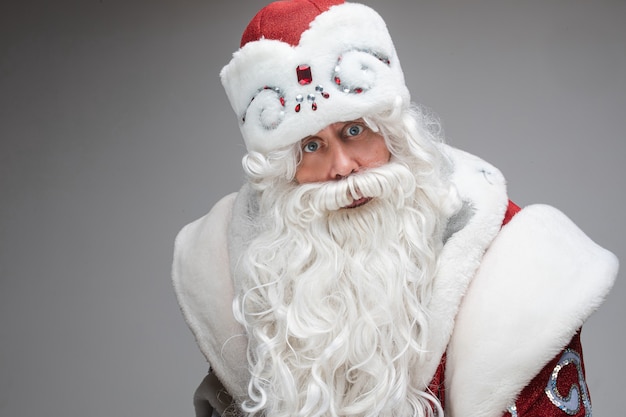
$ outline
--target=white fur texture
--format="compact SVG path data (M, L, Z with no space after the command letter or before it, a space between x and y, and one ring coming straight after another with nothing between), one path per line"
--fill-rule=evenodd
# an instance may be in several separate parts
M236 194L230 194L218 202L208 214L183 228L176 237L172 275L174 288L185 320L192 331L201 350L209 362L214 372L232 396L239 398L245 396L248 379L248 373L245 357L247 342L242 328L235 320L232 314L232 302L234 292L229 270L229 258L227 246L227 233L232 207Z
M303 33L299 45L295 47L276 40L266 39L250 42L234 53L232 60L222 69L221 78L228 97L240 123L240 128L248 150L264 153L294 143L334 122L351 120L391 110L399 99L408 108L410 97L393 43L382 18L372 9L361 4L345 3L332 7L314 20L308 30ZM302 86L297 82L296 67L302 64L311 66L313 80L311 84ZM315 89L319 86L330 95L326 99ZM314 96L317 110L312 109L312 102L307 98L310 93ZM335 82L335 75L341 79L341 86ZM389 64L381 61L382 56L389 59ZM280 103L281 95L285 101L284 108ZM355 93L355 88L361 88L363 92ZM301 104L301 110L296 112L295 107ZM302 99L301 103L296 100L299 95Z
M512 404L519 393L545 365L549 361L564 348L589 315L598 307L610 289L617 272L617 260L613 254L603 249L593 242L560 211L546 205L535 205L522 209L498 235L483 258L479 269L460 308L448 352L446 383L448 391L446 414L455 417L498 417Z
M447 146L443 146L444 153L449 157L453 167L451 181L456 185L460 198L465 201L472 214L468 222L447 241L440 255L439 268L433 290L433 298L429 309L431 313L431 329L429 350L431 357L421 373L432 377L447 346L450 336L455 329L455 317L462 298L481 261L483 254L490 243L499 231L508 201L505 180L500 171L483 160L467 153Z

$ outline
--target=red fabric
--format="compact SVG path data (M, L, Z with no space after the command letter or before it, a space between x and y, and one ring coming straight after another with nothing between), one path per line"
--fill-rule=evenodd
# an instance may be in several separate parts
M521 392L516 402L517 417L586 417L585 408L580 397L578 413L572 414L567 413L552 403L546 392L546 388L553 372L565 351L569 349L580 355L582 371L584 376L584 365L579 331L565 348L547 364ZM576 386L581 393L581 384L586 384L584 380L580 381L577 368L574 364L568 364L559 371L557 382L557 390L563 397L567 396L571 388ZM446 360L445 352L429 386L430 391L439 399L441 405L445 406L445 388L444 383ZM505 412L502 417L512 417L511 412Z
M273 2L259 11L250 22L243 33L240 46L243 47L246 43L259 40L263 38L283 41L293 46L299 45L301 34L308 29L311 22L320 14L328 10L331 6L344 3L344 0L286 0Z
M444 352L443 356L432 380L429 386L431 392L439 401L442 407L445 405L445 386L444 384L446 360L446 353Z
M508 206L506 211L505 214L502 225L506 225L513 217L516 214L521 210L521 208L511 201L509 200Z
M579 331L572 339L569 345L551 361L540 372L521 392L516 403L517 413L517 417L586 417L586 411L583 402L582 393L579 402L579 410L574 414L567 413L552 403L546 392L546 388L550 379L552 374L566 349L570 349L578 354L581 359L581 366L584 377L584 362L582 362L582 349ZM586 385L584 379L580 380L577 368L574 364L570 364L563 366L558 374L557 385L557 389L561 396L566 397L572 388L576 387L580 393L582 392L581 385ZM511 417L511 413L507 412L502 417Z

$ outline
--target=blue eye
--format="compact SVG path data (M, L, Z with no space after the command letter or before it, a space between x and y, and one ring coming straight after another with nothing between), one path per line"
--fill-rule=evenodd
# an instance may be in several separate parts
M358 124L354 124L349 126L346 132L348 136L357 136L363 132L364 128L362 125Z
M318 150L320 146L318 142L316 141L310 141L306 143L305 143L303 147L303 151L306 152L310 152L308 153L314 152Z

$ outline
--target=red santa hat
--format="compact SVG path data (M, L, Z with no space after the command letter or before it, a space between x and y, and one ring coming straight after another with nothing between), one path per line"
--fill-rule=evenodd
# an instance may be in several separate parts
M230 102L238 118L241 131L248 150L264 153L296 142L335 122L352 120L389 111L398 106L409 106L410 97L393 43L385 23L378 13L365 5L337 0L286 0L272 3L259 11L249 24L243 34L240 49L234 53L232 59L222 70L220 76Z

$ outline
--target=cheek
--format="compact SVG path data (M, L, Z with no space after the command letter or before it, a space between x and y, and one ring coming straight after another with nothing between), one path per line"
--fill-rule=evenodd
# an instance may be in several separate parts
M321 169L320 163L316 162L316 158L313 158L308 155L304 155L296 170L295 179L297 183L302 184L312 182L316 182L320 181L319 177L319 173Z
M372 168L375 167L381 166L389 162L391 158L391 154L388 149L384 140L380 135L374 140L372 141L369 150L368 167Z

